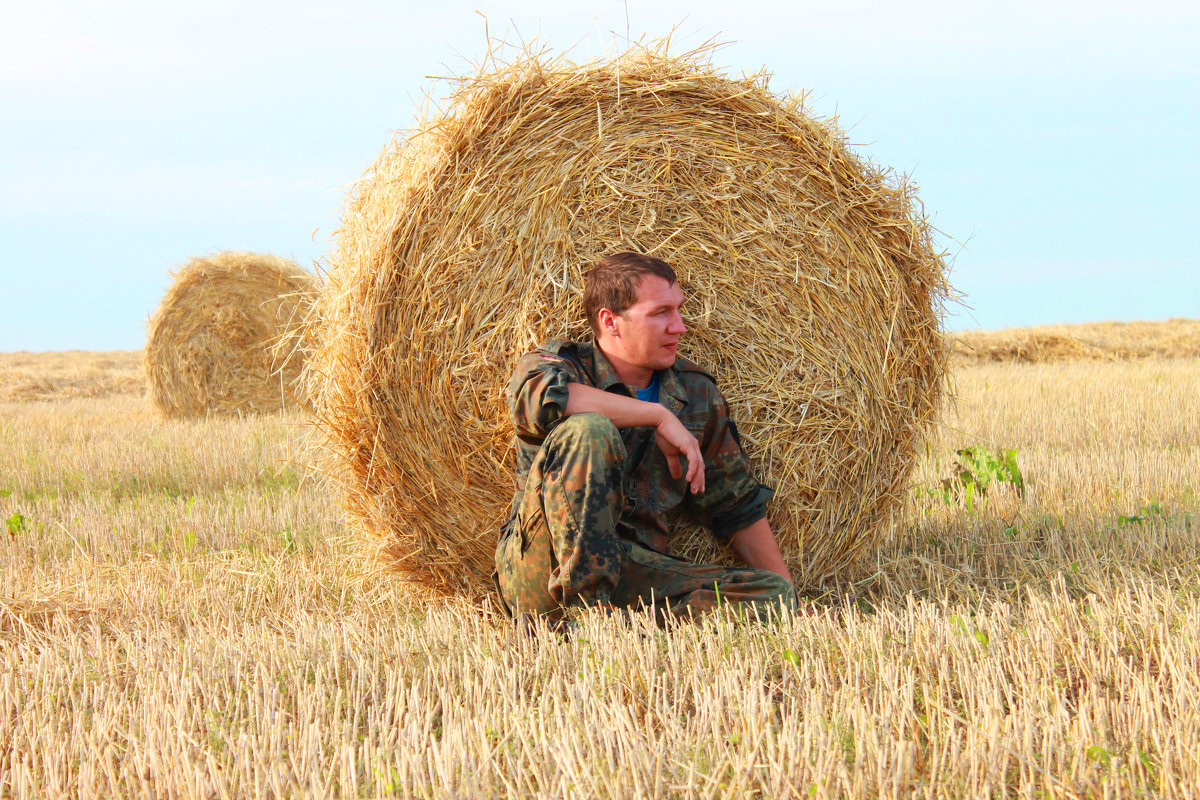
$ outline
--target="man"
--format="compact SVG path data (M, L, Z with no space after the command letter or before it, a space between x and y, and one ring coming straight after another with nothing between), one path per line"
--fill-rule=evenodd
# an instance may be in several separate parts
M654 606L663 617L703 613L723 604L736 607L767 606L794 608L796 600L789 572L764 512L773 491L753 479L726 404L712 377L691 361L675 356L679 340L686 330L680 314L685 298L672 268L663 260L635 253L620 253L604 258L588 273L583 304L596 344L553 340L520 358L506 392L517 439L517 491L496 551L498 588L509 610L558 618L571 607L634 608ZM666 555L671 536L667 516L678 508L708 528L719 542L728 543L749 567L730 568L692 563Z

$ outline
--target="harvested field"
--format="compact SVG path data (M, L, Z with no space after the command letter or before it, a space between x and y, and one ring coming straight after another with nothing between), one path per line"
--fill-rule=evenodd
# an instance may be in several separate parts
M1076 360L1111 360L1157 358L1200 357L1200 319L1172 319L1165 321L1109 322L1068 325L1042 326L991 331L968 331L949 335L955 360L967 362L1016 361L1031 363Z
M97 398L115 395L143 395L146 389L141 351L86 352L85 351L46 353L0 353L0 402L88 397Z
M0 403L0 792L0 796L559 798L924 797L1189 798L1200 790L1200 417L1163 411L1190 407L1200 390L1200 358L959 365L954 374L958 398L917 463L918 488L907 497L905 522L880 547L866 575L808 603L822 614L758 623L715 618L696 626L661 632L646 621L583 617L575 637L514 635L507 622L461 602L413 603L393 575L372 570L328 497L288 466L295 415L162 421L141 398L125 395ZM961 447L1015 448L1027 484L1023 497L1001 484L970 507L932 492Z

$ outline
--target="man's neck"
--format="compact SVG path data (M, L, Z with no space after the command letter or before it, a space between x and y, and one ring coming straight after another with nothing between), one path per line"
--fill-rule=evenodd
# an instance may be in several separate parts
M613 354L598 341L597 346L611 365L623 383L635 390L647 388L652 381L655 371L651 369L630 364L619 357Z

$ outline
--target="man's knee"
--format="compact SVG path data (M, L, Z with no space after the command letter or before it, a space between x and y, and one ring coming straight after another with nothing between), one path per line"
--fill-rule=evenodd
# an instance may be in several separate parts
M768 597L786 610L794 611L798 605L798 598L793 584L782 576L770 571L764 571Z
M766 569L754 569L749 571L750 578L743 584L735 588L730 586L731 592L742 602L762 610L770 609L786 612L794 612L798 606L798 597L792 583L781 575Z
M551 432L548 438L557 442L574 443L595 441L600 442L620 441L620 434L614 423L607 417L601 414L589 412L574 414L562 420Z
M551 448L558 451L587 452L595 452L612 459L623 459L625 454L624 445L619 431L611 420L599 413L581 413L572 415L559 423L549 435L543 444L543 448Z

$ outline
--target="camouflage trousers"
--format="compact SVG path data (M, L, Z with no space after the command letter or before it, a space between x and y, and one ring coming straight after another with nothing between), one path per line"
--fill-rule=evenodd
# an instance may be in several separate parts
M706 613L719 605L745 610L755 607L793 610L796 603L795 590L785 578L766 570L697 564L660 553L618 535L618 525L624 504L626 449L617 429L605 416L590 413L573 415L560 423L547 437L530 467L522 501L502 533L496 552L497 579L502 598L513 613L527 612L559 618L565 608L588 606L614 608L654 607L662 618Z

